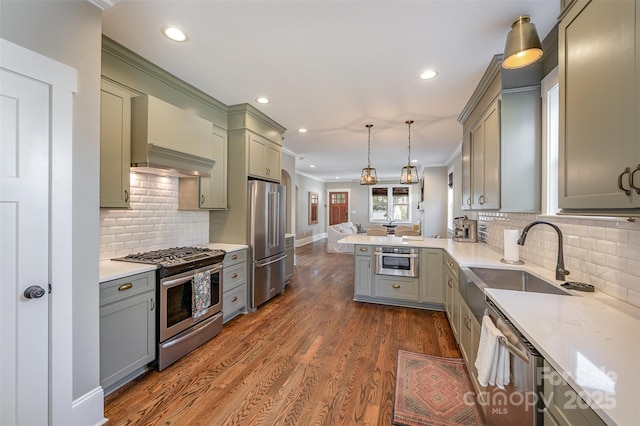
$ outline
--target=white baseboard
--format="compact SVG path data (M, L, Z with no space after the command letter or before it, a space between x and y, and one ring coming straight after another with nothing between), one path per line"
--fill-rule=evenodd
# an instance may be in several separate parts
M316 241L328 238L327 232L323 232L325 233L316 234L309 237L298 239L295 240L295 246L298 247L306 245Z
M100 386L73 401L72 408L73 425L83 426L86 425L92 425L96 426L103 425L109 420L104 417L104 395L102 387Z

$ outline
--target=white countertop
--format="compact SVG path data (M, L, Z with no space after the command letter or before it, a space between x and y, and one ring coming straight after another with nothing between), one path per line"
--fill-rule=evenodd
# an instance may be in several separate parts
M566 296L493 289L487 289L488 295L544 357L588 403L607 424L638 425L640 416L640 309L599 292L590 293L571 291L575 296ZM400 246L444 249L462 266L487 266L508 269L524 269L559 285L554 272L533 264L509 265L500 262L502 253L483 243L454 242L450 239L435 239L409 240L398 237L378 237L362 235L352 235L338 241L342 243L383 246Z
M149 271L156 270L157 266L153 265L138 263L107 260L99 261L99 282L101 283ZM226 252L232 252L248 248L248 245L238 244L215 243L211 243L206 246L212 249L220 249Z

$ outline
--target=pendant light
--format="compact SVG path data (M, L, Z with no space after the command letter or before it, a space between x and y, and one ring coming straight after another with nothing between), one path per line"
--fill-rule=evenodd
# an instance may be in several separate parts
M411 135L410 131L411 125L414 121L412 120L408 120L404 123L408 124L409 134L408 142L409 140L408 149L408 165L402 168L400 182L402 184L416 184L419 180L416 166L411 166Z
M502 67L506 69L512 69L521 68L531 64L536 61L543 55L543 51L535 25L530 22L530 17L525 15L514 20L508 33L504 51Z
M364 127L368 127L368 163L367 167L362 169L360 184L363 185L376 185L378 182L377 176L376 169L371 167L370 162L370 141L371 127L373 127L373 124L368 124Z

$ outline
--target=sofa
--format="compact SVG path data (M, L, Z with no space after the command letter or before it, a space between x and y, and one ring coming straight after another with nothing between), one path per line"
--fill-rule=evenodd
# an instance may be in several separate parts
M354 248L354 244L341 244L337 242L339 240L353 234L357 234L357 227L351 222L345 222L339 224L328 226L328 235L327 252L332 253L353 253Z

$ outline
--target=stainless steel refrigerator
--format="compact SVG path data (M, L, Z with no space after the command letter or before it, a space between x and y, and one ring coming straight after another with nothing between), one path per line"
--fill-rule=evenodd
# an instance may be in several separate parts
M249 209L248 221L250 262L250 281L249 292L250 306L252 311L276 295L284 291L285 275L285 205L286 194L284 186L275 183L253 180L249 181L248 201Z

